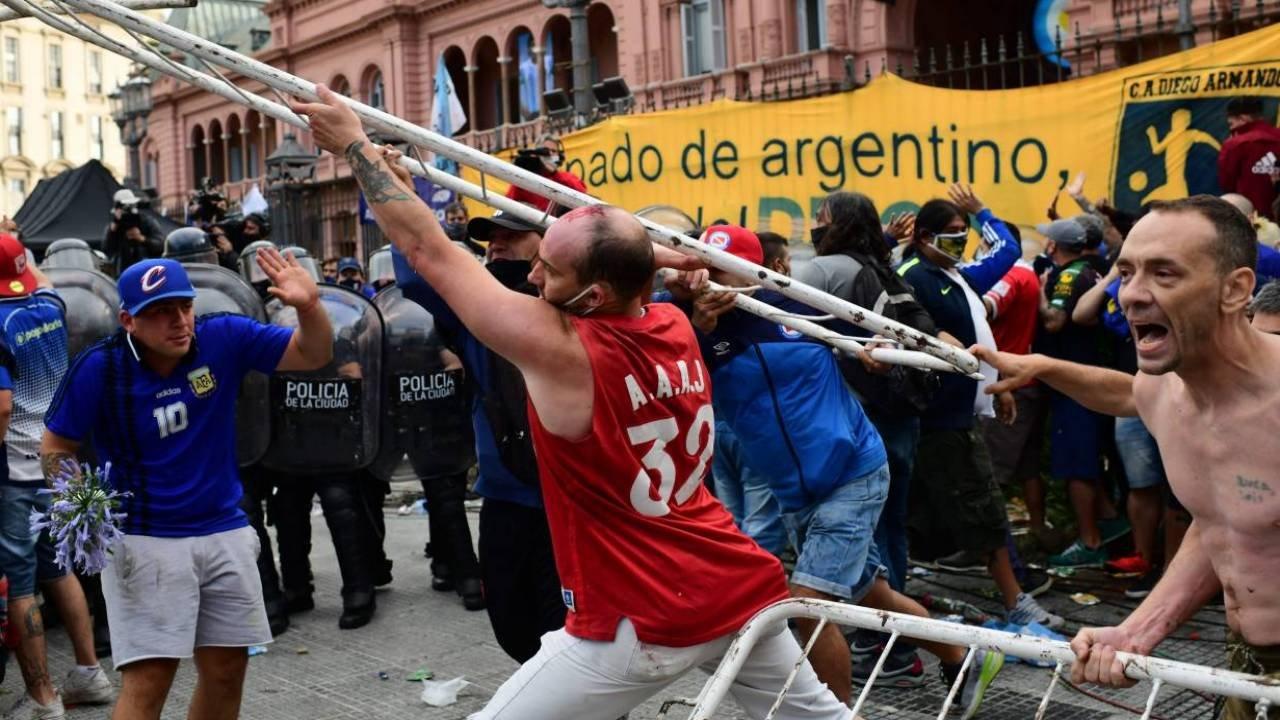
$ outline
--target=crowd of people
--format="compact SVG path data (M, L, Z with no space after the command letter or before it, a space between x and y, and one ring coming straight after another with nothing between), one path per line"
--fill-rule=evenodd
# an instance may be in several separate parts
M1075 678L1112 685L1128 683L1115 651L1147 652L1202 605L1224 596L1236 670L1277 673L1273 563L1258 543L1275 534L1274 381L1280 298L1280 254L1272 247L1280 138L1254 97L1231 101L1219 172L1226 195L1155 203L1134 214L1088 198L1083 174L1065 189L1080 212L1060 217L1056 197L1037 232L1045 250L1030 259L1019 230L962 183L886 222L866 193L834 191L818 207L811 234L813 257L796 257L786 237L718 222L690 233L705 244L873 311L980 357L980 378L882 363L866 352L833 354L825 344L737 307L740 294L856 338L867 331L652 242L628 212L597 205L565 213L537 194L526 200L559 217L547 230L508 214L471 218L456 204L439 219L418 197L395 149L371 144L352 110L322 88L319 103L297 104L322 148L345 157L393 251L391 264L367 270L356 257L325 258L313 275L298 252L276 251L263 214L228 219L216 196L193 197L194 227L176 231L158 250L128 191L118 194L106 241L119 289L121 330L69 361L66 307L15 236L0 233L0 412L7 452L0 562L10 588L8 635L26 690L6 717L58 720L67 704L116 702L116 718L159 718L180 659L194 657L198 674L192 716L236 717L249 648L288 630L288 616L314 607L309 568L311 496L318 493L337 546L344 584L342 628L360 628L374 617L374 588L389 583L377 482L340 476L293 484L235 463L237 389L248 372L300 372L331 366L336 341L317 286L327 282L371 298L393 284L428 313L466 379L476 467L474 490L483 499L476 550L461 513L466 472L421 478L430 503L431 515L433 589L458 593L468 609L486 609L498 646L522 666L474 718L619 718L687 671L716 661L752 615L787 596L842 602L924 617L929 612L906 593L909 563L990 577L1011 626L1064 627L1036 598L1046 582L1018 559L1006 497L1023 498L1031 535L1053 568L1102 568L1133 577L1127 594L1145 601L1122 626L1079 631ZM765 717L794 665L801 664L777 718L844 718L856 686L869 681L888 637L797 619L794 634L779 625L751 650L731 692L750 717ZM30 530L30 513L49 507L38 487L76 465L88 441L127 498L124 537L97 588L54 564L51 539ZM922 640L893 644L875 683L909 689L927 682L920 648L932 655L964 718L976 715L1005 658L982 649L965 665L966 648ZM263 294L297 310L291 329L228 315L194 316L195 288L183 264L194 257L238 271ZM57 687L49 677L37 587L57 610L74 645L77 665ZM547 140L520 165L567 186L559 142ZM107 644L122 682L118 691L97 660ZM1045 499L1061 490L1073 515L1052 518ZM275 518L281 570L277 574L266 518ZM1110 550L1130 534L1132 553Z

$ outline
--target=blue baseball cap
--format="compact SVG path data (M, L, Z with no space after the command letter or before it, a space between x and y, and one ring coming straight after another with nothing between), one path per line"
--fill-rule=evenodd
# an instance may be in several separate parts
M163 300L175 298L195 299L196 293L183 266L171 259L147 259L131 265L118 278L118 291L121 298L121 308L131 315L136 315L152 303Z
M338 262L338 273L347 270L355 270L363 272L363 269L359 261L353 257L342 257Z

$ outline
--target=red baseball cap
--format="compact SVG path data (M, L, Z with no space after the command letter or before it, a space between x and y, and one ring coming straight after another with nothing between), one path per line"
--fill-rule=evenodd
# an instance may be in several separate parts
M754 232L742 227L730 225L715 225L706 229L702 236L701 241L733 255L758 265L762 265L764 259L762 245Z
M16 297L29 295L36 291L38 285L34 274L28 266L28 259L25 248L17 238L8 234L0 233L0 297Z

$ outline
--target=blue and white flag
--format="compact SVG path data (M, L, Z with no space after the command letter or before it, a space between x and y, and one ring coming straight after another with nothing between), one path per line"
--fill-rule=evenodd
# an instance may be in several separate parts
M437 60L434 82L434 96L431 114L431 129L446 137L451 137L467 123L466 115L458 96L442 55ZM439 169L457 175L458 169L455 162L447 158L437 155L432 163Z

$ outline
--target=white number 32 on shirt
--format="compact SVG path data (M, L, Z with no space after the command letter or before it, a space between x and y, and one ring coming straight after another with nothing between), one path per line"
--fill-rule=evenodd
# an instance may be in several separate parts
M676 419L670 417L627 428L628 438L633 446L653 443L641 459L643 467L637 474L630 491L630 502L640 514L651 517L661 517L670 513L670 503L673 498L677 507L686 502L698 488L714 450L714 415L710 404L699 407L692 424L685 433L685 453L698 456L698 463L677 489L675 464L666 447L680 434ZM657 498L653 496L653 473L657 473Z

